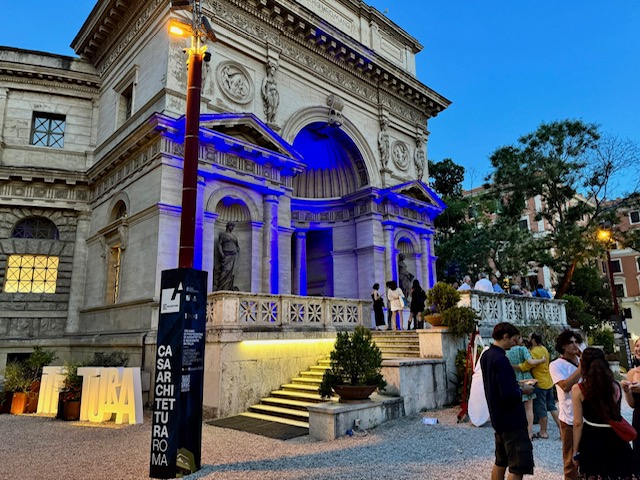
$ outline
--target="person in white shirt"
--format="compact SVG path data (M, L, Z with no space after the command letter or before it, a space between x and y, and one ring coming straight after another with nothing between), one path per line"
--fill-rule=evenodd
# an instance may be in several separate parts
M578 480L578 471L573 459L573 410L571 390L573 386L579 382L581 373L579 366L579 356L581 352L579 346L582 341L581 336L570 330L564 330L556 340L555 350L562 355L549 364L549 371L557 390L558 402L558 415L560 424L565 480Z
M462 285L456 290L461 291L466 291L471 290L471 277L468 275L467 275L463 278L463 282Z
M478 277L479 279L475 284L473 288L475 290L487 292L494 293L493 285L491 281L487 277L485 273L480 273Z

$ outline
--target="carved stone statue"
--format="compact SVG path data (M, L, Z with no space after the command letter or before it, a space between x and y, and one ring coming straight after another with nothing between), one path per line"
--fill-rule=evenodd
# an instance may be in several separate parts
M378 145L380 156L381 164L383 169L387 168L389 157L390 145L389 136L387 130L389 122L387 117L383 116L380 121L380 127L381 129L378 135Z
M344 107L344 101L338 96L334 94L330 94L327 98L327 104L329 108L328 124L332 126L337 128L342 125L343 117L342 111Z
M276 61L271 59L268 62L266 66L266 75L262 83L261 92L264 105L264 111L266 118L267 124L275 124L275 118L280 99L276 80L275 79L275 74L278 68Z
M217 251L218 259L214 273L214 290L235 290L234 279L235 264L240 251L238 241L236 236L233 232L235 226L235 222L228 222L226 226L226 231L220 233L218 240Z
M415 278L413 274L409 272L405 263L405 255L401 253L398 257L398 267L399 285L403 292L406 298L408 296L411 290L412 282L414 278Z
M424 172L425 167L426 159L424 148L426 141L422 134L418 134L416 138L416 148L414 156L414 164L416 169L417 179L422 180Z

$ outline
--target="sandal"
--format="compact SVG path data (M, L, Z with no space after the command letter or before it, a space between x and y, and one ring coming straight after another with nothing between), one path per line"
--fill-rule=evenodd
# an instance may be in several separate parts
M538 439L542 438L539 432L537 432L532 434L532 439Z

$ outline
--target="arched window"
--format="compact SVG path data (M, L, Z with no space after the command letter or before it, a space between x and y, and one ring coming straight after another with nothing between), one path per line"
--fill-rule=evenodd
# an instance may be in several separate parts
M128 214L127 209L127 207L124 201L120 200L116 204L113 209L111 217L111 221L115 221L120 219L122 218L126 218Z
M55 293L56 289L59 257L55 256L32 254L10 254L7 259L7 268L5 277L4 292L9 293ZM32 217L24 219L17 223L11 233L11 238L20 239L51 240L59 240L59 234L58 229L52 221L42 217Z
M57 240L59 239L59 233L57 228L53 222L43 217L31 217L22 220L16 224L11 234L11 238L30 239Z

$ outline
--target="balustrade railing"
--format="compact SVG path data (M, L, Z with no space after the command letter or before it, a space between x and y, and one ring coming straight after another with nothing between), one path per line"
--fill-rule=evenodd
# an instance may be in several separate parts
M334 329L347 330L354 329L356 325L370 325L370 301L366 300L323 297L284 295L275 295L225 291L210 293L207 298L207 327L221 326L246 328L257 327L276 330L286 327L301 330Z
M565 306L566 301L560 300L539 298L475 291L461 292L460 306L468 306L474 309L480 316L479 324L481 329L492 329L494 325L500 322L509 322L517 326L534 325L543 321L548 324L563 327L568 327Z

